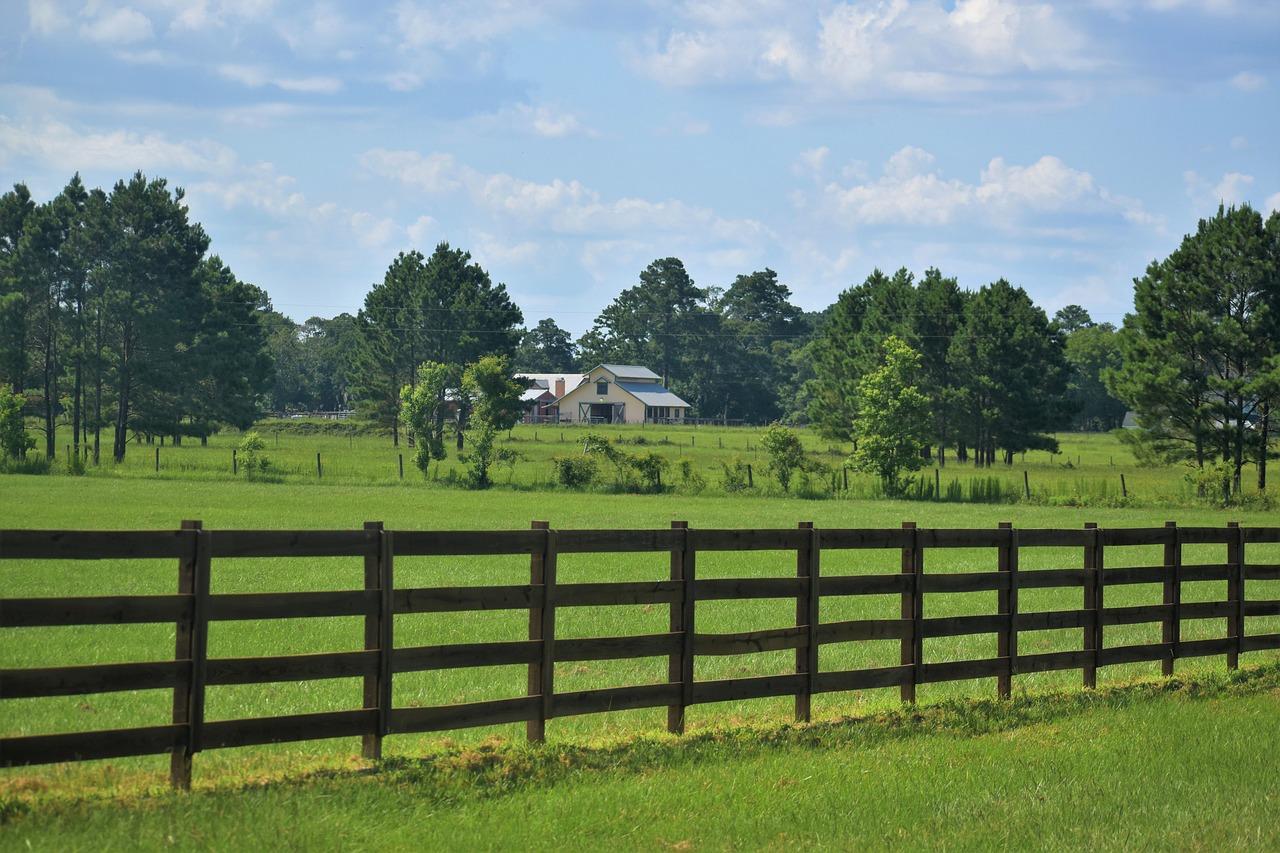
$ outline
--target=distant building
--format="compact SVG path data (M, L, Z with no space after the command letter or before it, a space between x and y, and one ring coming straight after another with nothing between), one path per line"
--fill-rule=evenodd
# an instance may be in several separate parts
M586 374L574 373L517 373L514 378L524 380L530 384L522 396L525 406L524 423L555 423L562 421L557 401L569 391L579 386L586 378Z
M594 423L682 423L687 415L689 404L661 384L661 377L646 367L636 365L602 364L589 371L581 382L559 395L554 402L561 422Z

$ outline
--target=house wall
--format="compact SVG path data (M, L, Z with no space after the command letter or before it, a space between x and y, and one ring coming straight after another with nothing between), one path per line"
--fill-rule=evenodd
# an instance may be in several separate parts
M617 387L613 376L605 370L598 368L588 375L587 381L577 387L560 401L560 415L562 420L579 421L579 403L602 403L615 404L620 403L624 405L624 422L631 424L644 423L645 406L628 393ZM599 379L609 380L609 389L606 395L596 394L596 384Z

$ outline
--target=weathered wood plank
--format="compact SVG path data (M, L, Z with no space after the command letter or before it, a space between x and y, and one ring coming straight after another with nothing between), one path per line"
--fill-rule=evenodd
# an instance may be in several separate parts
M272 717L240 719L204 722L202 736L202 748L211 749L364 735L375 731L378 719L376 709L359 709Z
M1232 569L1231 564L1224 563L1222 564L1185 564L1181 566L1180 575L1182 581L1215 581L1230 580Z
M1280 616L1280 600L1255 600L1243 602L1244 615L1257 617L1266 616ZM1233 602L1221 602L1228 607L1232 606ZM1215 613L1211 615L1217 616L1222 614Z
M807 585L807 580L798 578L748 578L746 579L711 579L694 581L694 597L699 600L712 600L793 598L803 593Z
M872 689L908 685L913 679L914 667L908 664L896 666L868 669L818 673L814 685L815 692L827 692Z
M883 529L820 529L818 534L820 547L824 549L839 550L875 549L901 549L906 542L907 538L902 529L893 528Z
M541 585L496 585L490 586L416 588L396 589L393 594L393 609L396 614L407 613L445 612L527 609L541 607L544 591Z
M541 643L535 640L488 642L395 648L392 657L392 670L396 673L485 666L517 665L535 663L541 659Z
M1065 651L1057 652L1019 655L1014 664L1014 674L1026 674L1039 672L1081 669L1092 659L1092 653L1085 651Z
M1178 646L1178 657L1186 657L1209 656L1230 653L1236 646L1235 638L1231 637L1191 641L1184 641Z
M1084 569L1036 569L1020 571L1018 581L1020 589L1039 589L1050 588L1083 587L1088 577Z
M174 622L190 612L192 596L181 595L73 597L63 598L12 598L0 599L0 628L29 627Z
M680 545L680 537L671 530L653 529L629 530L565 530L557 529L558 547L561 553L620 553L669 552Z
M1087 542L1087 534L1078 529L1053 529L1019 528L1020 547L1083 547Z
M187 727L181 723L157 726L85 732L28 736L0 739L0 766L15 766L56 763L165 753L182 747L187 737Z
M679 700L682 685L675 683L607 688L558 694L554 696L552 706L555 717L562 717L592 713L665 706Z
M1100 617L1103 625L1120 625L1141 624L1155 622L1164 622L1169 616L1171 609L1168 605L1161 604L1143 605L1108 608L1101 610Z
M392 709L389 718L389 733L406 733L448 730L497 724L532 721L541 714L541 696L534 695L508 699L484 701L454 705Z
M798 527L808 533L808 543L797 550L796 561L796 577L806 580L804 592L796 599L796 624L803 632L803 644L795 650L795 672L804 676L804 687L795 697L794 717L797 722L810 722L814 679L819 669L819 643L817 637L817 628L819 621L820 552L819 537L811 522L800 522Z
M539 589L545 592L534 602L531 595L528 607L528 641L538 644L538 657L527 666L526 696L535 699L535 714L527 718L526 737L529 742L543 742L545 738L545 727L548 714L547 699L544 693L548 676L554 677L553 657L548 659L544 643L547 638L544 633L548 627L554 628L554 615L550 621L545 617L549 602L546 594L548 570L547 561L547 540L549 536L549 523L545 521L532 521L531 528L540 538L539 546L530 553L530 590ZM543 668L550 668L552 673L545 673Z
M918 535L919 531L915 522L902 522L902 528L908 539L900 554L900 572L909 578L910 584L903 591L900 603L900 618L909 622L910 629L900 642L900 666L911 666L911 678L900 686L900 699L905 703L914 703L916 699L916 690L920 677L923 654L923 632L922 628L924 595L922 586L923 554Z
M1010 698L1018 645L1017 618L1018 607L1020 542L1019 532L1012 530L1012 522L1001 522L999 528L1008 532L1008 542L999 549L998 569L1008 574L1010 581L1008 590L997 591L997 609L1002 622L997 635L997 657L1004 658L1008 661L1007 670L998 676L997 691L999 698L1006 699Z
M1246 543L1280 543L1280 527L1268 527L1264 528L1244 528L1244 537Z
M1220 601L1218 602L1201 602L1183 603L1180 607L1180 619L1186 619L1228 618L1235 614L1236 604L1230 601Z
M924 638L958 636L978 634L997 633L1005 629L1008 624L1008 617L1003 615L975 615L971 616L940 617L928 618L921 620Z
M924 573L921 578L922 588L925 593L957 593L1002 590L1008 589L1009 578L1006 572L984 572L934 573Z
M818 629L818 643L829 643L871 640L905 639L911 637L912 619L880 619L878 620L851 620L819 624Z
M612 606L674 603L679 601L683 587L681 582L668 581L612 582L561 584L557 586L556 606Z
M1168 677L1174 674L1176 654L1180 639L1182 613L1180 571L1182 561L1181 538L1175 521L1166 521L1165 526L1170 532L1170 540L1163 547L1163 565L1165 577L1162 590L1162 600L1167 609L1167 615L1162 625L1162 642L1175 653L1162 660L1162 675Z
M220 530L210 531L212 556L220 558L245 557L359 557L366 553L374 536L367 530Z
M189 534L182 530L146 531L74 531L52 530L10 530L0 530L0 560L15 559L37 560L42 559L129 559L180 558L190 551Z
M918 528L917 547L924 548L993 548L1000 546L1002 536L998 530L983 528L966 529L962 528Z
M712 656L733 655L801 648L805 646L807 631L805 626L789 628L719 634L696 634L694 638L694 649L696 654Z
M149 689L172 688L185 683L189 670L189 661L181 660L34 668L0 669L0 699L74 695Z
M364 616L377 613L379 598L378 590L321 591L260 593L236 593L209 596L208 609L209 619L215 621L273 619L345 616Z
M1053 630L1075 628L1084 628L1092 624L1093 612L1084 610L1064 610L1062 611L1025 612L1017 614L1016 623L1019 631Z
M1246 579L1253 580L1280 580L1280 564L1246 564L1244 570Z
M379 607L377 611L367 612L363 627L363 645L366 652L374 652L375 664L363 672L362 693L364 708L378 708L381 696L380 682L381 668L377 664L382 648L382 619L392 619L389 609ZM382 522L367 520L362 528L372 535L366 543L363 565L364 590L379 592L379 603L383 604L382 585L382 550L385 545ZM381 733L365 734L362 740L362 757L372 761L380 760L382 753L382 740Z
M360 651L261 657L249 657L210 659L207 664L207 684L214 685L269 683L369 676L376 673L378 657L377 649Z
M565 639L557 639L555 646L556 661L568 661L616 660L669 655L677 653L682 645L682 632L672 632L646 635Z
M689 530L690 546L699 551L795 550L802 546L807 534L795 529L720 529L701 528Z
M819 595L824 596L885 595L900 595L913 584L911 575L822 576L819 580Z
M1252 651L1276 649L1280 649L1280 633L1269 633L1271 634L1251 635L1247 635L1241 639L1240 647L1242 651Z
M693 688L693 700L695 704L769 697L794 694L804 686L804 675L788 674L695 682Z
M542 547L542 536L535 530L451 531L410 531L394 530L396 552L397 556L457 556L520 555L531 554Z
M1223 527L1180 527L1181 535L1183 544L1228 544L1235 538L1235 533L1231 528Z
M923 683L931 683L998 676L1009 668L1007 658L995 658L922 664L919 682Z
M1102 649L1098 654L1098 665L1102 666L1153 661L1160 661L1173 657L1173 647L1163 643L1153 643L1122 646Z
M693 600L690 585L685 582L685 571L687 548L687 522L680 520L671 521L671 528L679 543L670 553L669 572L670 582L678 586L678 598L671 602L668 614L669 631L679 637L679 641L668 660L668 681L682 685L675 700L668 705L667 729L670 734L683 734L685 726L684 702L686 689L684 683L684 660L686 655L692 658L692 628L685 620L685 605L687 597L691 616Z
M1162 545L1171 541L1171 534L1163 528L1115 528L1099 529L1100 542L1104 546L1117 546Z
M1114 586L1153 583L1163 583L1167 576L1167 570L1162 566L1149 566L1145 567L1130 567L1105 569L1105 585Z

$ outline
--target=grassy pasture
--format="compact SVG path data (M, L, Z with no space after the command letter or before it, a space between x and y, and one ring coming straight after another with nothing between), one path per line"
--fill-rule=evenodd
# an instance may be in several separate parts
M1028 505L1004 506L664 495L649 496L355 486L106 478L0 476L0 527L174 528L182 518L200 518L210 528L354 528L365 520L381 520L394 529L474 529L526 527L536 517L559 527L665 527L675 518L703 527L789 527L804 519L826 527L896 526L905 519L937 527L992 527L1005 519L1023 527L1079 526L1089 520L1105 526L1151 526L1173 517L1182 524L1222 525L1231 516L1246 524L1277 524L1277 513L1134 509L1075 509ZM172 625L9 630L0 635L0 668L164 659L173 656ZM21 562L0 562L0 594L5 597L170 593L177 581L173 561ZM167 723L171 696L166 690L0 702L0 733L12 735ZM217 622L210 628L211 657L338 651L361 647L359 618ZM210 687L208 719L277 715L359 707L361 687L355 678L284 684ZM214 560L213 592L357 588L362 582L362 566L356 558ZM431 705L517 696L524 692L525 667L494 667L396 676L396 705ZM281 746L210 751L197 757L196 778L207 780L346 761L359 750L353 741L321 741ZM398 646L524 639L527 619L521 612L400 616L395 625ZM397 560L398 585L527 583L528 562L517 557ZM559 637L611 636L666 631L665 606L565 608L556 614ZM552 742L613 739L662 730L662 708L552 720L547 729ZM698 630L712 633L783 627L794 622L793 601L702 602L698 608ZM665 555L565 555L558 568L561 582L657 579L667 574ZM655 659L558 665L557 689L566 691L665 681L666 660ZM55 786L114 785L119 778L162 779L164 756L41 769L39 775ZM791 718L789 697L698 706L689 713L692 732L725 723L774 724ZM796 571L793 553L702 554L699 577L788 576ZM794 663L791 651L698 659L696 678L708 679L788 672ZM826 671L896 664L897 641L824 645L820 667ZM895 689L815 696L816 719L895 708ZM822 620L897 617L896 596L824 599ZM826 552L823 574L897 572L898 552ZM996 638L988 636L928 639L925 659L932 662L994 656ZM994 570L995 552L963 549L926 553L926 572ZM995 592L930 596L927 616L994 613ZM995 692L993 678L920 687L922 703ZM1081 631L1022 633L1023 654L1080 648ZM1079 608L1079 590L1034 590L1021 595L1023 611ZM1023 570L1080 566L1075 549L1034 549L1022 553ZM1078 686L1079 672L1018 676L1014 692L1030 693ZM1158 624L1108 627L1108 646L1160 641ZM1158 547L1107 549L1108 567L1159 564ZM416 756L439 746L442 737L405 735L386 740L389 755ZM1155 585L1108 590L1107 606L1159 603L1160 591ZM523 727L512 725L452 733L447 742L474 743L493 736L519 740ZM1158 674L1157 663L1108 667L1099 674L1103 684ZM1186 584L1184 601L1223 600L1226 582ZM1184 623L1185 640L1223 636L1224 619ZM1185 562L1221 562L1223 546L1187 546ZM1179 662L1179 673L1203 673L1223 669L1221 657ZM1280 582L1249 582L1249 598L1280 598ZM1280 546L1250 546L1249 561L1280 563ZM1253 619L1250 633L1280 632L1280 619ZM1244 663L1271 659L1271 653L1250 653Z
M646 737L618 746L549 745L540 749L492 744L446 750L423 760L391 759L371 774L355 766L286 779L264 778L211 787L193 797L162 790L66 799L39 791L34 780L8 799L0 828L0 847L41 850L226 849L652 849L940 848L959 849L1273 849L1280 845L1280 782L1273 761L1280 744L1280 670L1273 666L1225 677L995 702L944 705L796 728L704 732L678 740Z
M1179 467L1139 468L1126 448L1111 434L1060 434L1061 453L1034 451L1015 457L1014 465L980 469L951 459L937 474L945 495L953 480L967 498L975 481L996 481L997 502L1023 500L1025 471L1035 503L1123 504L1120 476L1124 477L1131 505L1178 505L1197 502ZM706 492L724 494L722 465L740 460L753 466L755 494L782 494L766 470L767 458L759 446L762 429L742 427L682 427L618 425L597 427L520 425L504 441L522 457L513 467L496 469L492 475L501 488L540 489L554 487L553 457L581 453L584 435L593 431L619 441L630 452L656 451L672 462L663 484L687 492L679 477L679 464L687 459L706 484ZM339 483L353 485L400 485L398 455L404 455L405 485L423 485L424 477L412 464L413 448L393 446L389 437L368 433L354 434L355 424L332 422L276 421L259 425L276 478L289 483ZM160 467L156 472L156 445L130 444L124 463L118 466L107 461L89 474L153 479L232 480L232 452L241 435L230 431L211 437L207 446L189 438L183 445L159 447ZM800 429L801 440L813 458L839 469L850 449L822 439L810 430ZM850 471L848 490L839 497L855 499L880 497L875 479ZM830 479L815 476L809 484L797 483L796 489L814 496L830 496ZM450 444L449 456L427 480L446 478L462 469ZM63 471L68 434L61 434L58 443L60 457L54 472ZM603 464L599 475L605 484L612 482L612 472ZM918 474L931 484L935 477L932 465ZM1253 491L1253 472L1246 471L1246 493ZM322 477L317 477L316 454L321 456ZM347 436L333 430L353 429Z

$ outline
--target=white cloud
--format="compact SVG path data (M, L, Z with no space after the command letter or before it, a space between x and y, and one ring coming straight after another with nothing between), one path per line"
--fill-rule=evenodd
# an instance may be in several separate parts
M139 169L150 171L174 169L204 174L227 173L235 164L235 154L228 147L213 141L173 141L160 134L116 130L101 132L81 132L64 123L51 119L16 122L0 116L0 164L15 160L26 160L67 172L78 170L101 170L127 173Z
M808 175L816 177L821 175L825 169L831 150L826 146L819 146L802 152L792 170L797 174Z
M40 35L51 35L64 29L70 24L70 18L60 7L56 0L29 0L28 5L29 30Z
M378 248L384 246L402 232L391 218L379 217L364 211L357 211L350 214L348 218L351 228L360 246L364 248Z
M531 181L504 173L485 173L457 161L452 155L440 153L424 155L414 151L374 149L363 154L362 165L372 173L428 193L464 192L474 206L516 228L584 236L631 234L638 232L687 235L693 233L704 239L729 242L758 240L769 233L765 227L752 219L722 219L711 210L672 199L657 201L633 197L607 198L576 180L553 179L546 182Z
M558 112L547 106L533 106L526 104L519 104L515 110L520 122L528 127L539 136L554 138L580 134L596 135L594 131L587 127L573 114Z
M425 3L403 0L394 6L393 17L402 48L433 47L451 49L474 43L486 43L513 31L533 25L543 19L544 13L538 4L513 0L473 0L469 2L450 1Z
M1249 92L1257 91L1265 87L1267 82L1266 78L1259 74L1247 71L1243 71L1233 76L1230 80L1230 84L1234 87L1242 91Z
M1047 3L1006 0L959 0L952 6L937 0L886 0L878 3L850 2L833 4L825 13L788 11L768 2L732 10L725 4L690 3L675 12L685 25L650 43L635 60L641 70L666 85L687 86L740 82L782 82L797 85L805 98L829 99L902 97L935 100L1036 84L1027 76L1091 70L1101 65L1084 36ZM761 117L773 123L789 121L793 113L769 113Z
M1239 135L1232 138L1230 142L1230 148L1233 150L1243 150L1249 147L1249 140L1244 136Z
M1280 192L1277 192L1265 200L1264 205L1264 212L1268 214L1268 215L1273 212L1280 212Z
M1254 181L1254 176L1237 172L1230 172L1223 175L1222 179L1215 185L1212 191L1215 198L1223 203L1230 205L1238 204L1245 200L1245 194Z
M154 34L150 18L131 7L126 6L117 8L101 10L82 25L79 31L84 38L103 44L123 45L151 39Z
M994 158L981 170L977 184L944 177L936 168L933 154L909 145L889 156L879 178L846 185L833 181L823 187L816 208L841 222L853 225L941 226L963 221L982 221L1008 228L1021 227L1040 217L1057 214L1094 214L1117 215L1135 224L1156 224L1156 220L1144 211L1140 203L1100 188L1091 174L1074 169L1049 154L1028 165L1010 164L1000 157Z
M1215 207L1220 204L1237 205L1247 200L1248 191L1255 179L1252 175L1232 171L1223 174L1217 182L1211 182L1194 171L1188 170L1183 176L1187 194L1198 208L1206 208Z
M336 78L323 76L297 77L283 77L272 74L269 70L259 66L232 64L224 64L217 67L217 73L225 79L253 88L271 86L289 92L316 94L335 94L343 89L342 81Z
M428 236L438 231L438 223L434 218L428 215L422 215L417 218L406 230L411 242L414 247L421 248L425 246Z

